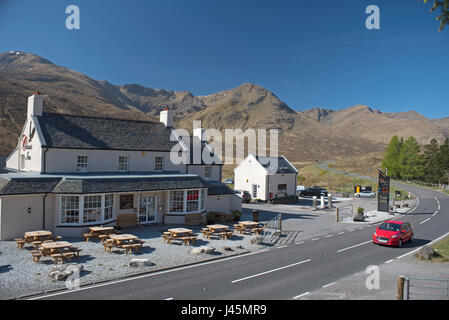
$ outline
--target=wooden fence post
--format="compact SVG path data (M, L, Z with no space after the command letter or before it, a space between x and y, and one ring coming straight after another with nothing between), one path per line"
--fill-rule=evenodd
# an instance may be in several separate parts
M397 300L404 300L404 286L405 278L403 276L399 276L398 278L397 285L398 283L397 296Z

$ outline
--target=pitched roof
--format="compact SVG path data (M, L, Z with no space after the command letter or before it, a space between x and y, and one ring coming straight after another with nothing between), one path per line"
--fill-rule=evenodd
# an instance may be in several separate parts
M257 156L256 158L259 163L268 171L268 174L294 174L298 173L297 169L283 156L279 157L269 157Z
M208 195L219 195L234 194L234 191L229 187L225 184L220 182L208 182L209 185L208 190Z
M31 176L29 177L10 177L8 178L0 177L0 195L48 194L46 193L61 194L83 194L102 193L125 192L137 192L166 190L195 189L208 188L207 182L197 175L191 175L179 174L177 175L149 175L137 177L132 175L128 177L119 175L91 177L86 176L82 177L59 177L53 176L48 178Z
M45 142L45 146L50 148L83 149L118 150L139 151L169 151L178 143L175 141L170 141L171 130L165 127L163 123L152 122L83 116L68 115L55 113L43 113L43 115L37 117Z

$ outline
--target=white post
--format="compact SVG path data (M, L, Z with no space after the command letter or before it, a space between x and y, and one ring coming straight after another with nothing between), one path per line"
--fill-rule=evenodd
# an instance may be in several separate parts
M325 207L325 197L323 196L321 196L320 201L321 201L321 205L320 205L322 208Z

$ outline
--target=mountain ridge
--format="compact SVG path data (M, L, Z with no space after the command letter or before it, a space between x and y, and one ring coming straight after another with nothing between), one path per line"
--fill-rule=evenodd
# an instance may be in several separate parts
M280 151L294 161L313 160L328 160L334 158L355 156L372 152L382 152L392 135L406 136L415 134L418 141L423 144L428 142L432 137L442 140L449 135L449 118L430 120L414 111L398 113L387 113L362 105L358 105L338 110L315 108L302 111L296 111L267 89L257 84L245 83L235 88L225 90L205 96L195 96L191 91L174 91L166 89L154 89L134 83L117 85L112 84L105 80L95 80L83 74L54 64L48 60L33 54L15 51L0 53L0 153L9 153L15 146L26 115L27 98L35 90L41 91L45 96L45 111L85 115L96 115L100 114L113 117L157 121L159 113L163 108L168 107L173 110L176 127L190 129L194 120L201 120L204 128L215 128L219 130L240 128L244 130L251 128L278 129L280 133Z

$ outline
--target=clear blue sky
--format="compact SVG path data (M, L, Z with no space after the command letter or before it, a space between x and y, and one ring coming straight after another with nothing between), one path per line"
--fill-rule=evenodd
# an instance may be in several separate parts
M387 112L396 112L414 110L432 118L449 116L448 94L449 64L449 27L438 33L437 13L429 13L430 6L416 0L326 0L322 1L250 0L44 0L0 0L0 52L16 50L37 54L55 63L86 74L96 80L106 80L115 84L136 83L154 88L191 91L194 95L205 95L232 88L246 82L257 83L273 92L291 107L298 110L315 107L337 109L362 104ZM78 5L81 12L81 30L70 31L65 28L66 7L72 4ZM366 7L371 4L379 6L381 13L380 30L366 30Z

